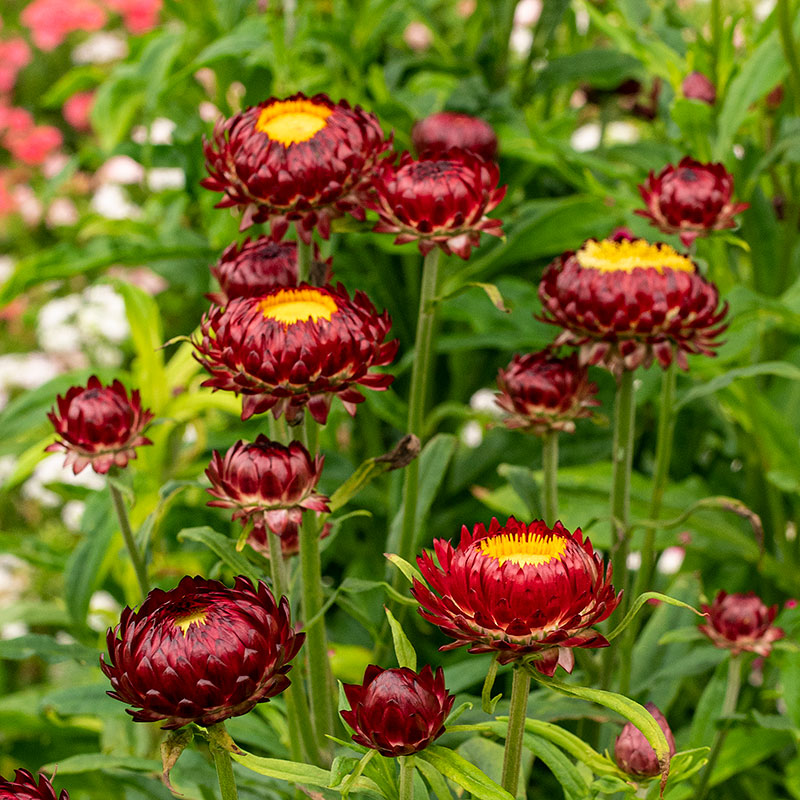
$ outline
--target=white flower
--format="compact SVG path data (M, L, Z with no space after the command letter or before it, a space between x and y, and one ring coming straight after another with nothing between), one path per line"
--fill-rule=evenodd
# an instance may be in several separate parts
M148 171L147 176L147 184L151 191L156 192L172 189L184 189L186 180L184 171L178 167L163 168L154 168Z
M96 177L99 183L131 184L138 184L143 181L145 174L145 169L140 163L127 156L119 155L110 158L102 165L96 173Z
M658 572L667 575L671 575L677 573L680 569L685 558L685 552L684 548L677 546L672 546L665 549L658 561L657 566Z
M601 139L601 128L599 124L595 123L588 123L576 129L573 133L570 140L572 148L577 152L586 152L594 150L599 146Z
M61 518L66 528L72 531L78 531L80 526L85 509L85 503L79 500L69 500L64 505L61 511Z
M530 52L533 41L533 34L530 28L522 26L514 26L512 30L509 42L510 49L519 56L525 56Z
M97 213L109 219L136 219L142 216L141 209L129 200L127 193L118 184L106 184L100 186L92 197L90 204L92 209Z
M513 22L515 26L519 26L532 27L537 23L541 15L543 8L542 0L520 0L515 7Z
M84 487L91 490L102 490L105 486L105 480L91 469L87 469L75 476L71 469L64 467L64 453L55 453L45 458L37 464L31 476L22 486L22 495L28 499L34 500L46 507L55 508L59 506L61 499L58 494L46 488L49 484L58 483Z
M124 58L128 55L128 46L124 37L118 34L102 31L93 34L79 45L72 52L72 60L76 64L106 63Z
M481 426L477 421L471 420L466 423L461 429L460 434L460 439L468 448L476 448L483 442L483 430Z
M473 410L487 413L499 418L503 415L503 411L498 404L495 391L488 388L483 388L476 391L470 398L469 405Z

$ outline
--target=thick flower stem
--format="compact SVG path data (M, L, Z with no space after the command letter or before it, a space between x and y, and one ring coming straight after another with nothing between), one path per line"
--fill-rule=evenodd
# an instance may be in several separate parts
M136 574L142 600L146 599L149 589L146 566L136 544L124 500L119 490L110 480L108 486L112 501L119 523L121 532Z
M412 370L407 432L422 438L427 390L433 359L433 344L435 321L435 300L438 281L439 249L437 248L427 254L424 259L415 345L415 355ZM401 533L397 553L406 561L413 561L416 539L419 468L419 459L414 459L405 469L403 492L403 513ZM392 583L396 590L401 584L402 576L399 571L395 571Z
M522 749L531 676L525 667L517 665L514 669L506 740L501 783L503 788L516 798L521 766Z
M292 675L291 683L285 693L287 712L287 724L289 735L290 751L293 761L306 761L316 764L320 763L320 754L313 732L307 700L300 675ZM267 533L270 552L270 565L273 593L279 603L281 596L288 596L288 581L285 562L281 553L280 538L267 528Z
M617 588L624 589L627 583L627 569L630 491L635 415L634 384L634 372L626 369L621 375L616 392L615 406L613 453L613 471L611 497L612 533L612 558L614 582ZM628 605L624 596L620 606L620 611L625 612L623 606Z
M414 756L399 757L400 774L399 791L399 800L413 800L414 796L414 779L415 763Z
M238 800L238 794L229 751L222 744L222 740L228 738L223 723L218 723L208 729L210 735L209 748L213 758L218 778L222 800Z
M307 245L301 238L298 231L297 244L297 258L298 284L302 282L310 282L311 278L311 268L313 256L313 245L310 241Z
M656 448L656 458L649 514L649 518L652 522L658 519L667 482L673 446L675 420L674 405L677 369L675 360L663 373L659 409L659 417ZM656 561L655 544L656 527L647 527L645 534L641 556L641 562L632 593L632 599L653 588L651 585ZM638 618L635 618L625 632L622 642L621 655L620 693L626 694L629 688L631 667L631 653L639 627Z
M723 721L728 719L735 713L738 701L741 684L742 663L740 657L732 655L729 660L726 690L720 716ZM699 786L695 796L695 800L704 800L710 787L710 779L728 732L727 727L717 731L709 755L708 761L702 773Z
M543 451L542 457L543 467L542 508L544 521L549 527L553 526L558 517L557 494L558 448L558 431L548 431L542 437Z

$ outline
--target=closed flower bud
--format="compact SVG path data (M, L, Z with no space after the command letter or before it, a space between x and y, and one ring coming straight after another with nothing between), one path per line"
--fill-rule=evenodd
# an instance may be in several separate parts
M0 800L56 800L56 793L49 779L43 775L39 775L38 786L35 778L28 770L18 769L15 773L14 780L10 781L0 776ZM69 800L69 796L66 790L62 790L58 796L58 800Z
M434 114L416 122L413 127L411 135L412 143L419 157L423 158L442 153L454 148L470 151L488 161L493 160L497 152L497 137L491 126L483 120L466 114L446 111Z
M752 652L764 657L768 656L771 652L773 642L784 637L784 630L772 624L777 614L777 604L768 608L755 593L739 594L729 594L721 590L715 598L711 606L703 605L702 610L709 620L698 628L719 648L729 649L733 656L745 651Z
M86 387L71 387L64 396L57 396L57 409L52 409L48 416L60 439L46 448L48 452L66 451L65 466L71 466L76 475L90 464L96 473L106 474L112 466L125 467L130 459L136 459L136 447L152 444L142 433L154 416L150 411L142 408L139 390L134 390L130 396L118 380L104 387L96 376L91 376Z
M632 776L639 777L653 777L661 773L656 752L639 729L629 722L625 726L615 742L614 752L615 760L620 769ZM670 757L674 755L676 750L674 738L666 719L654 703L647 703L645 707L656 721L667 739Z
M352 710L341 712L343 719L354 731L353 740L357 743L377 751L385 757L407 756L421 751L444 733L444 723L451 710L455 699L445 688L444 675L441 666L434 675L430 666L426 666L418 673L407 667L384 669L371 664L366 670L362 684L344 685L344 691Z
M648 210L635 210L637 214L651 220L652 224L664 233L679 234L684 246L689 247L698 236L706 236L710 231L736 227L734 216L748 208L750 204L733 202L734 179L719 162L704 164L687 156L682 159L677 166L668 165L657 175L651 171L647 182L638 187Z
M249 580L238 576L232 589L217 581L187 576L172 591L152 590L137 611L125 607L119 624L107 633L108 660L101 656L101 668L114 689L107 694L133 707L127 710L136 722L164 721L163 729L175 729L192 722L205 727L248 712L256 705L284 691L290 684L287 674L305 636L292 628L288 601L282 597L278 603L262 581L255 588Z
M685 98L699 100L713 106L716 100L716 90L713 83L702 73L698 71L694 71L686 76L682 84L682 91Z
M216 124L211 142L203 142L209 177L201 182L204 187L224 194L217 207L239 207L245 210L240 228L244 229L255 223L270 221L273 237L281 239L290 221L295 221L301 238L308 243L315 226L323 238L329 238L331 219L347 212L361 220L365 218L362 197L379 158L389 147L376 117L342 100L335 104L323 93L309 98L299 93L285 99L272 98Z
M540 435L549 431L563 431L571 433L575 430L575 419L591 416L591 408L600 404L594 397L598 390L596 384L589 381L587 367L579 364L577 353L573 353L564 358L559 358L548 350L515 357L507 368L499 371L497 382L500 392L497 396L498 405L509 413L504 422L510 429L522 429Z

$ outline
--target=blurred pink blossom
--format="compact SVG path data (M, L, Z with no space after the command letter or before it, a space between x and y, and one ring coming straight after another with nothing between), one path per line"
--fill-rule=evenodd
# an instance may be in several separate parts
M34 166L42 164L53 151L59 148L63 140L61 132L55 127L44 125L22 130L9 130L3 137L3 145L7 148L14 158L26 164Z
M32 115L24 109L4 105L0 102L0 133L7 131L16 131L14 132L26 131L33 127L34 123Z
M33 189L28 184L21 184L14 187L12 192L16 209L21 215L23 220L27 225L32 226L36 225L41 221L42 213L42 206Z
M21 22L30 29L34 44L41 49L47 51L53 50L65 40L68 34L74 31L97 31L105 25L107 18L105 10L97 3L92 0L34 0L23 9L20 18Z
M62 112L64 119L74 128L79 131L87 131L91 130L90 114L94 99L94 91L83 91L72 95L63 105Z
M6 41L0 41L0 92L11 92L15 85L19 71L29 64L31 59L30 49L25 40L19 37L15 37Z
M403 38L407 46L411 49L418 52L427 50L433 44L433 34L430 28L422 22L418 21L413 21L408 24L403 33Z
M158 18L162 5L162 0L105 0L108 7L122 16L126 28L134 35L143 34L155 28L158 23Z

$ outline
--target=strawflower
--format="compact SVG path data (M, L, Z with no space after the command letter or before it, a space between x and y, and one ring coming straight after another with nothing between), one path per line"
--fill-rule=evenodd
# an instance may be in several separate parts
M496 155L498 146L496 134L490 125L482 119L461 113L444 111L429 116L416 122L412 129L411 137L413 146L419 157L423 158L443 153L454 148L458 148L469 151L490 162Z
M621 733L615 741L614 750L614 758L620 769L634 777L654 777L661 772L656 752L639 729L629 722L623 728ZM667 739L670 757L674 755L676 751L674 736L666 719L656 705L648 702L645 707L658 724Z
M8 780L0 775L0 800L56 800L56 793L49 779L41 773L37 784L36 778L28 771L23 769L17 769L13 780ZM58 800L69 800L69 796L66 790L62 790L58 795Z
M707 623L699 626L699 630L707 636L717 647L730 650L732 655L737 655L743 652L752 652L764 657L770 655L773 642L784 637L784 631L773 624L778 608L776 604L768 608L755 593L739 594L729 594L720 590L711 605L702 605L702 610L708 619Z

